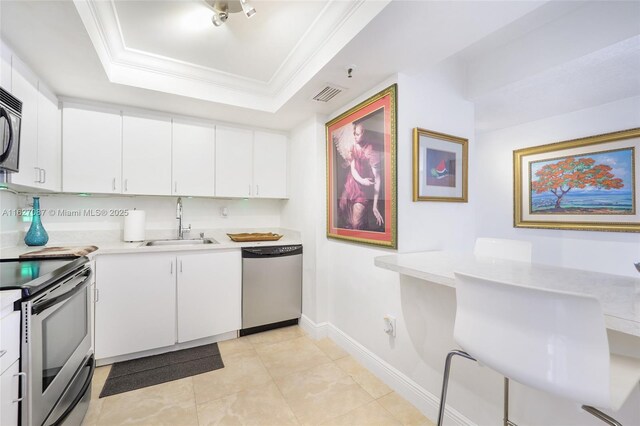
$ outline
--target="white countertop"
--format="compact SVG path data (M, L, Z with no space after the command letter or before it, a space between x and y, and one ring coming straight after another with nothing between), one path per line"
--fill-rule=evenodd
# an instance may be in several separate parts
M486 257L479 257L469 254L439 251L402 254L375 257L375 265L379 267L438 284L455 287L454 272L461 272L485 278L532 287L536 287L594 296L600 301L608 328L614 330L640 337L640 278L628 277L539 264L533 264Z
M98 247L98 250L93 252L88 255L90 258L96 255L109 254L138 253L169 252L204 251L227 249L238 249L244 247L271 246L280 246L287 245L302 244L301 240L298 233L294 231L288 232L281 232L283 236L280 240L276 241L254 242L247 242L241 243L233 242L226 234L226 230L220 230L218 231L210 231L205 233L205 238L212 238L218 242L217 244L177 245L155 246L144 246L144 242L105 241L101 242L93 241L88 238L86 241L58 242L41 247L30 247L23 244L15 247L5 248L0 249L0 258L17 258L22 254L39 250L45 247L76 247L93 245ZM196 233L186 238L191 238L198 237ZM246 232L256 232L254 229Z

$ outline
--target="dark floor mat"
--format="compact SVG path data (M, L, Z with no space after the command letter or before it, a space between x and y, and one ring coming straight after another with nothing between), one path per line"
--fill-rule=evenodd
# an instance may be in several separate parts
M217 343L192 348L116 363L112 367L105 384L100 394L100 398L180 379L218 369L224 367Z

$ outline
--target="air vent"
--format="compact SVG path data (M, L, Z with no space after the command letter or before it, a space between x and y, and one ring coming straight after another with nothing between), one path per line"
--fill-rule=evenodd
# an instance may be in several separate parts
M20 115L22 111L22 102L20 101L4 89L0 87L0 102L1 104L10 108Z
M328 102L337 95L341 93L344 89L334 85L328 85L312 98L313 100L321 102Z

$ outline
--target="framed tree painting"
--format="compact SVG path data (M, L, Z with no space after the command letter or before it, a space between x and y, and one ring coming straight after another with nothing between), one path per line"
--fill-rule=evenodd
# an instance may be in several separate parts
M640 152L640 129L627 130L514 151L514 223L515 227L608 231L640 232L640 213L638 209L638 198L639 178L637 170Z
M332 120L326 123L327 173L327 237L393 248L397 248L396 158L396 107L397 85L392 85Z
M468 194L467 184L468 156L468 140L463 138L419 128L414 128L413 133L413 201L434 201L467 202Z

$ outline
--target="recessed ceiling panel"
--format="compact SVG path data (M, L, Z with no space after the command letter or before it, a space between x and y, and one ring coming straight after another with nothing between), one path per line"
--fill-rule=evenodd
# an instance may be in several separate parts
M249 20L243 13L231 13L226 23L216 28L211 21L213 11L201 0L188 1L118 1L114 3L124 43L127 48L177 60L239 76L266 82L270 80L305 33L311 27L328 2L324 1L256 1L252 3L258 12Z

